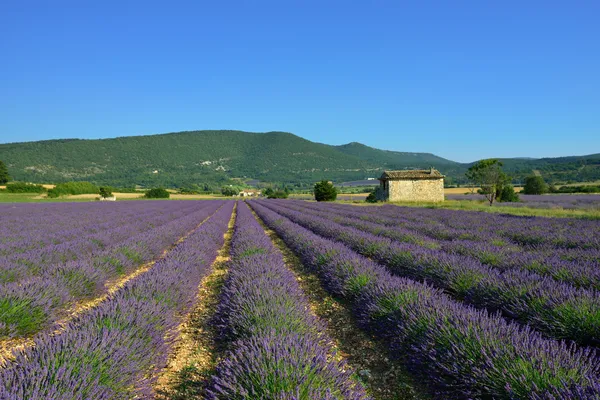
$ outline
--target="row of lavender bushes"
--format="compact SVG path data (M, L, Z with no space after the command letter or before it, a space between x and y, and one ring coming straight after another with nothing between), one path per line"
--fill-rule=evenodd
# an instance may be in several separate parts
M71 229L67 240L51 239L53 243L47 243L50 233L39 236L34 239L32 235L28 244L20 252L13 248L2 259L2 271L0 275L0 283L15 282L28 277L38 275L51 265L58 265L83 259L89 259L91 255L101 257L105 253L120 244L125 240L180 218L185 217L203 207L196 204L187 204L179 208L168 207L164 210L156 209L157 204L152 204L148 207L138 203L140 209L138 215L129 213L134 210L134 205L128 204L129 209L120 208L106 212L110 217L111 221L96 225L97 215L92 214L82 215L78 213L52 216L56 223L62 225L66 220L68 226L72 220L77 219L77 229ZM95 214L104 214L106 210L98 209ZM22 228L25 233L30 227L24 224Z
M488 241L493 240L506 241L527 247L562 249L600 249L600 225L597 221L588 219L532 217L482 213L470 211L403 207L391 205L362 207L363 217L368 220L387 225L396 226L410 223L412 229L435 239L446 240L454 240L461 239L479 241ZM331 204L332 209L348 209L349 205Z
M316 233L325 237L340 241L359 253L383 264L394 274L432 283L437 287L446 290L456 298L493 312L499 310L507 317L512 318L531 326L553 338L572 340L580 344L596 346L600 344L600 295L598 291L579 288L525 271L509 270L502 272L464 256L447 253L439 250L425 248L408 243L400 243L353 228L341 225L327 218L311 215L305 208L297 207L298 211L287 203L268 203L268 207Z
M521 245L506 238L500 238L488 229L488 240L471 240L468 229L453 229L454 236L447 235L449 230L433 221L443 233L437 236L431 231L432 219L425 219L416 221L378 214L372 214L369 207L350 207L338 208L320 204L294 203L298 206L309 209L340 224L352 227L397 241L409 243L422 247L471 257L484 264L502 270L516 269L549 276L556 280L572 284L578 287L600 289L600 250L592 248L581 248L571 249L555 248L550 245L538 246ZM517 219L512 222L515 231L530 220ZM480 219L478 226L485 225L484 221ZM594 238L594 232L588 232L590 238ZM429 235L417 231L426 230ZM450 215L455 211L446 210ZM471 231L477 229L471 225Z
M305 264L316 272L329 292L346 300L354 306L353 310L360 323L375 335L387 341L393 354L405 359L420 376L442 396L454 398L476 398L587 399L600 398L600 362L595 351L590 348L578 348L560 341L544 339L538 332L505 320L496 314L491 314L454 301L440 291L428 285L392 275L387 269L356 253L342 244L319 236L266 207L264 202L252 201L252 208L301 258Z
M223 245L225 232L231 215L233 204L228 202L184 241L178 245L148 271L136 277L98 306L69 323L64 332L57 335L40 335L35 342L35 346L21 353L0 371L0 399L51 399L62 400L151 398L154 376L166 362L170 344L168 332L175 328L181 321L181 313L189 311L196 296L198 286L202 278L208 274L219 249Z
M51 328L53 323L65 315L66 310L80 301L102 295L108 290L105 283L110 280L122 276L158 256L178 239L191 230L224 203L217 201L197 204L184 208L187 214L171 214L151 219L158 226L136 234L122 242L113 243L111 247L97 251L82 252L76 260L60 263L40 264L33 275L27 265L9 266L0 266L0 273L22 269L24 277L16 281L0 284L0 339L23 337ZM81 241L86 242L86 238L82 236Z
M239 202L233 236L228 276L224 286L217 312L217 320L222 342L229 344L229 349L212 379L207 398L212 399L304 399L367 399L363 387L354 381L347 365L332 359L333 350L316 317L310 313L308 302L291 271L286 267L282 255L273 245L244 202Z
M8 255L65 243L79 239L82 235L90 236L121 225L139 220L152 224L152 219L147 216L161 217L169 215L174 219L177 214L186 213L185 209L191 209L195 206L192 201L182 205L164 204L154 201L142 203L134 200L134 202L107 203L53 203L49 204L23 203L13 205L0 203L0 255Z
M514 207L552 208L573 209L600 209L600 195L596 194L582 194L578 195L560 194L536 195L529 195L519 194L520 202L501 203L496 203L495 206ZM485 201L485 196L477 194L449 194L445 196L447 200L458 200Z

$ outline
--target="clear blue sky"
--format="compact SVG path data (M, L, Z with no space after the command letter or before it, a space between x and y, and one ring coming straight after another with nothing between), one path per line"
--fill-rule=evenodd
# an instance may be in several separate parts
M376 147L402 151L429 152L461 162L487 157L580 155L600 152L600 1L400 1L128 1L5 0L0 2L0 142L29 141L54 138L97 138L208 129L235 129L251 131L288 131L314 141L335 145L355 141Z

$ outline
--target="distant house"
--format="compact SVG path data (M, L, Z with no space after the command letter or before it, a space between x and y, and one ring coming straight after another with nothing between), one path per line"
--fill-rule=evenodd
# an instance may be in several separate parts
M261 195L261 191L257 190L250 189L246 189L239 192L238 196L243 197L257 197Z
M444 201L444 175L432 168L427 170L384 171L379 179L380 183L381 200L388 201L412 201L417 202L421 201L432 202L439 202Z

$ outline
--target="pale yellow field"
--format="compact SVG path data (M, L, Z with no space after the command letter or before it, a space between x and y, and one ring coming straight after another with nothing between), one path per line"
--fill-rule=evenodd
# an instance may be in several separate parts
M470 193L471 189L466 187L462 187L460 188L444 188L444 194L461 194ZM523 187L515 187L515 192L521 192L523 189ZM476 195L478 188L474 188L474 192Z

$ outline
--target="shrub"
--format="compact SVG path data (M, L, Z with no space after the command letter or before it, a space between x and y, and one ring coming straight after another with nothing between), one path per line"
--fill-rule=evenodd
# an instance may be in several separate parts
M99 188L95 185L89 182L85 182L72 182L60 183L55 186L55 188L48 190L48 197L53 198L66 195L89 194L99 194Z
M33 184L22 182L13 182L6 185L6 191L12 193L43 193L48 190L41 185Z
M371 203L375 203L382 200L383 196L382 190L381 187L377 187L371 191L365 200L366 202Z
M102 198L106 198L111 197L113 196L112 189L109 187L100 187L99 189L99 193Z
M221 190L222 195L227 196L234 196L238 194L239 192L239 191L236 187L226 186L224 187L222 187Z
M288 192L287 192L284 190L277 190L275 191L271 191L269 195L267 195L267 198L272 199L287 199L288 197Z
M314 193L316 201L332 201L336 200L337 196L337 190L332 183L325 180L323 180L314 185Z
M0 160L0 184L5 184L11 180L11 178L9 175L8 170L5 164Z
M538 195L543 194L548 192L548 188L545 182L541 176L531 176L526 178L525 179L525 183L523 191L524 194Z
M146 192L144 196L146 198L170 198L170 193L166 190L163 188L153 188Z
M511 185L505 185L502 189L499 196L498 200L502 202L516 202L520 201L519 196L514 190L514 187Z

